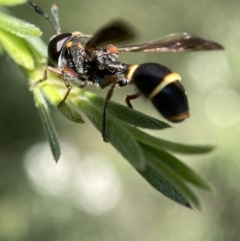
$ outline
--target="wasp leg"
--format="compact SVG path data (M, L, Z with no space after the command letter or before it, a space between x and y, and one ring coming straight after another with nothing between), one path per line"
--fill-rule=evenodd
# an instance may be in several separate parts
M69 83L64 74L64 71L62 77L65 87L66 85L67 91L63 98L58 105L58 108L61 107L61 106L66 100L72 88L72 87Z
M46 81L48 79L47 72L49 71L57 76L62 77L64 84L68 90L67 91L65 95L61 101L58 105L59 108L66 100L72 88L72 87L68 81L66 77L66 73L68 76L79 77L79 75L74 71L66 67L61 68L63 69L58 69L50 66L46 66L46 67L43 74L43 78L33 83L29 88L31 90L37 85L42 82Z
M86 86L88 85L89 80L86 80L84 84L79 86L78 87L82 89Z
M60 103L59 102L58 107L62 107L61 106L66 100L72 88L71 84L69 82L66 77L66 73L69 76L75 77L79 77L78 73L77 73L74 71L66 67L63 67L61 70L61 74L65 87L66 85L67 91Z
M47 74L48 70L49 71L56 75L61 77L62 76L62 72L60 70L50 66L46 66L43 74L43 78L39 80L34 82L34 83L29 86L29 90L32 91L34 87L42 82L46 81L48 79Z
M140 95L139 91L138 93L131 95L127 95L126 99L125 100L126 103L128 107L132 108L133 110L133 107L130 101L135 99L139 97Z
M113 94L114 90L115 86L116 88L117 83L117 79L118 81L117 77L115 81L112 85L106 96L104 104L103 113L103 117L102 132L102 136L104 141L107 142L108 142L107 135L107 112L108 104Z

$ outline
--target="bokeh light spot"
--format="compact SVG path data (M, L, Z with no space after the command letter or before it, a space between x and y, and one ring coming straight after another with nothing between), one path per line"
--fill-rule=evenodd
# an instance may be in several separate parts
M113 165L104 154L79 154L74 147L62 143L62 156L56 165L52 157L47 143L41 143L33 146L26 152L24 166L30 180L34 186L35 190L41 194L55 196L58 198L66 199L68 203L78 207L78 208L94 215L100 215L114 208L118 203L122 194L122 185L119 177Z
M196 53L191 53L188 62L188 69L190 77L190 78L193 82L194 86L204 91L206 90L210 90L215 86L227 85L225 84L230 80L231 76L231 72L229 68L228 61L224 53L215 51L212 52Z
M226 89L218 89L211 93L208 97L205 104L205 108L206 114L210 121L214 123L216 125L220 127L227 127L232 125L236 123L240 118L240 97L238 93L232 90Z

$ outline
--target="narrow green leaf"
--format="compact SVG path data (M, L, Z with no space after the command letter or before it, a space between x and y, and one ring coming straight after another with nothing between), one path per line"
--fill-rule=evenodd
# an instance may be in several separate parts
M10 16L9 15L2 12L0 12L0 29L11 33L19 37L25 37L23 38L32 37L38 37L42 35L42 33L39 28L33 25L14 17Z
M117 103L112 101L109 103L108 110L108 114L115 117L116 118L129 124L135 126L142 128L159 130L171 127L166 123L135 110ZM90 101L96 106L101 109L103 109L104 103L104 99L90 92L84 92L84 93L86 97ZM79 90L80 93L83 90Z
M191 208L191 204L190 203L174 186L162 176L154 169L148 164L147 163L145 170L141 171L137 170L142 177L157 190L167 197L178 203L183 205L186 207Z
M108 116L108 122L107 133L109 142L135 167L141 170L145 167L146 162L140 146L133 136L114 118ZM85 113L88 118L99 131L102 132L102 119L103 111L99 108L91 103L85 96L83 91L78 92L77 88L73 88L66 102L75 106L84 113ZM66 88L59 79L55 78L44 82L40 85L42 91L50 103L56 106L59 104L63 97L66 92ZM32 75L30 79L34 78L37 79L36 75Z
M35 103L39 111L40 116L42 121L44 130L48 140L53 156L56 162L59 160L61 153L60 145L58 139L56 131L53 123L50 116L47 104L39 88L34 88L33 92L35 100Z
M127 107L111 101L109 104L108 114L131 125L138 127L152 129L161 129L165 128L170 127L169 125L156 119L139 112ZM157 138L137 129L133 127L129 126L129 130L135 137L137 139L141 142L152 146L152 147L164 149L178 153L187 154L196 154L207 153L213 150L215 148L209 145L203 146L205 145L187 145L168 141ZM80 95L84 94L86 98L90 101L96 106L101 109L103 109L104 99L90 92L87 92L82 90L78 90L79 94Z
M158 149L165 149L176 153L187 154L202 154L207 153L213 150L215 146L207 145L190 145L177 143L164 140L150 135L140 130L130 126L129 125L128 129L137 140L142 143Z
M3 46L2 45L0 40L0 54L1 56L4 52Z
M142 147L153 155L157 157L158 157L159 161L160 162L164 165L170 170L181 178L190 183L206 191L208 191L212 192L212 190L209 184L201 177L178 159L166 151L153 148L144 144L141 144Z
M144 178L158 190L170 198L188 207L191 207L190 203L194 205L196 208L200 209L201 205L197 196L188 185L187 181L208 190L209 187L201 178L195 177L195 174L181 163L175 166L176 159L164 150L165 147L182 153L186 152L187 153L192 151L196 153L200 150L203 153L210 150L205 148L200 149L194 146L190 148L186 145L178 144L169 142L165 142L161 140L157 143L158 139L150 136L125 122L119 120L113 113L108 115L107 137L110 143L133 165ZM98 104L94 101L92 101L89 93L84 91L73 88L66 101L66 102L72 111L72 104L79 110L85 113L88 118L99 131L102 132L102 104ZM59 78L51 79L50 79L42 83L38 86L50 102L57 107L66 92L66 88L63 83ZM184 179L185 174L188 176ZM162 148L159 144L163 144ZM165 163L169 160L169 164Z
M74 122L79 123L85 123L85 122L81 116L75 109L74 107L70 108L66 102L62 104L58 108L65 117Z
M18 4L22 4L26 2L26 0L0 0L0 5L11 6L17 5Z
M38 80L42 78L43 74L43 70L44 71L42 67L38 67L33 71L28 72L30 85L32 90L39 89L39 87L46 96L51 96L50 99L50 103L57 107L64 116L70 120L76 123L85 123L85 122L79 113L79 109L78 111L75 106L68 101L64 102L60 107L59 104L63 98L59 92L60 91L55 91L57 90L51 86L52 82L55 84L60 83L60 87L61 85L65 91L66 91L66 87L65 89L61 84L62 81L58 77L53 79L44 81L38 84ZM49 85L49 81L51 81L50 84Z
M190 187L185 183L183 178L180 177L168 167L161 162L159 162L159 156L156 156L148 150L144 149L144 153L146 157L148 164L154 169L162 176L167 180L172 183L172 185L176 187L185 197L187 197L191 204L193 204L193 206L200 210L202 209L200 201L198 197Z
M41 38L27 38L26 40L34 50L36 52L42 56L42 58L47 58L47 47L46 45Z
M110 143L129 161L134 167L140 170L144 170L146 162L140 146L133 136L127 131L127 129L122 126L116 119L109 116L107 122L107 136ZM83 98L81 99L79 98L74 100L74 103L86 114L88 118L97 129L102 133L102 110L98 108L91 103L87 100Z
M25 41L10 33L0 29L0 41L3 47L8 54L12 57L15 62L27 69L32 70L34 67L34 60L32 55L28 48L27 49Z
M36 63L42 63L40 64L46 63L47 49L46 45L43 42L40 38L26 38L28 39L24 39L26 43L26 45L31 53Z

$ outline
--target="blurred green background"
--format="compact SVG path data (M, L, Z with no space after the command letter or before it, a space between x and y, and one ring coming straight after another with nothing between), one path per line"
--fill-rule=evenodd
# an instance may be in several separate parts
M147 54L137 53L122 53L120 60L130 63L157 62L167 66L182 76L183 83L188 93L191 113L191 118L169 130L154 133L154 135L173 141L192 144L216 144L216 150L211 154L203 156L179 157L186 163L211 182L215 188L215 194L200 193L206 208L203 213L189 210L167 199L152 188L110 145L103 142L101 135L88 121L83 125L77 125L67 120L56 110L52 107L52 116L58 131L63 153L58 165L53 161L31 93L28 89L27 80L13 61L6 55L0 55L1 66L0 111L0 241L14 241L47 240L51 241L104 240L133 240L204 241L239 240L240 230L240 112L240 2L235 0L226 1L220 0L180 0L134 0L109 1L99 0L91 1L73 0L67 1L59 0L55 2L59 7L62 32L80 31L87 34L92 34L107 22L115 18L122 18L131 23L137 30L139 34L136 40L140 42L157 38L175 32L184 32L220 42L227 50L216 52ZM44 33L42 37L46 43L55 32L53 28L26 4L9 8L15 16L38 26ZM158 114L151 104L141 98L133 102L134 108L159 118ZM116 91L113 100L123 103L126 95L134 92L134 87L126 87ZM50 16L51 1L36 1ZM100 90L93 86L88 89L104 97L107 90Z

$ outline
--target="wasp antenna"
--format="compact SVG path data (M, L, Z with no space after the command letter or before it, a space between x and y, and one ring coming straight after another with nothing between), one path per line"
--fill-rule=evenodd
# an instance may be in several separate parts
M30 1L27 2L30 4L30 5L34 10L36 12L45 18L52 26L57 32L58 35L60 33L59 28L59 26L56 26L45 12L38 6L34 3L33 3Z
M58 8L56 4L53 4L51 10L52 14L54 17L56 24L57 29L57 33L60 34L61 32L60 26L59 15Z

